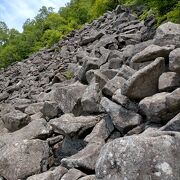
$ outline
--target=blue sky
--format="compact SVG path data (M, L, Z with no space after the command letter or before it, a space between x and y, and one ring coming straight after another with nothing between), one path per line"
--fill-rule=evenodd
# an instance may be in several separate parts
M10 28L14 28L20 30L18 31L22 31L22 26L26 19L35 17L38 12L39 9L43 6L51 7L55 8L55 12L59 10L59 7L66 6L64 5L68 2L70 2L70 0L0 0L0 21L4 21L8 26Z

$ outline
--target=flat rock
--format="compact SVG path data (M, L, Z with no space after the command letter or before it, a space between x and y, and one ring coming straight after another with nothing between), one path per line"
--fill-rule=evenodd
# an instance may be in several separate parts
M126 65L122 65L122 66L119 71L117 75L118 76L120 76L127 80L131 77L132 77L132 75L137 71L135 70L130 67Z
M156 60L147 66L141 69L135 73L134 74L129 80L127 80L122 89L122 94L130 98L131 99L141 99L145 97L150 96L158 92L158 83L159 77L165 70L165 62L164 58L157 58Z
M32 115L37 113L40 112L43 107L44 103L42 102L38 102L40 103L35 103L31 104L25 109L25 113L29 115Z
M173 71L180 73L180 48L178 48L174 50L170 53L169 58L169 68L172 72Z
M96 176L94 175L88 175L90 176L86 176L79 179L80 180L96 180Z

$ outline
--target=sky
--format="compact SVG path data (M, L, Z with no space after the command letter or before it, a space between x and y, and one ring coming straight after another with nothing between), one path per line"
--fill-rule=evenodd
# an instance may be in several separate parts
M65 4L68 2L70 2L70 0L0 0L0 21L4 21L7 25L10 28L14 28L22 32L22 26L26 19L35 17L37 14L39 9L43 6L49 7L53 7L56 12L60 9L58 8L66 5Z

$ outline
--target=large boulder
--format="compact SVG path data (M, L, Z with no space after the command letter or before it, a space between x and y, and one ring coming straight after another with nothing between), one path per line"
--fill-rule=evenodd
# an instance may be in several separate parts
M172 72L173 71L180 73L180 48L178 48L174 50L170 53L169 58L169 68Z
M146 115L147 119L152 122L159 123L165 122L169 120L179 113L180 109L179 110L180 104L180 88L177 89L171 93L168 93L164 92L153 95L154 96L144 98L141 102L140 100L139 107L140 109L143 114Z
M1 147L0 160L0 174L5 178L9 180L22 179L32 175L33 174L40 173L47 170L49 153L49 148L48 143L40 140L24 140L22 141L17 143L17 142L10 144L7 145L2 148Z
M129 80L127 80L122 89L122 94L130 98L131 99L142 99L145 97L150 96L157 93L158 91L158 83L159 77L165 70L165 62L164 58L157 58L156 60L147 66L140 70L135 73L134 74Z
M123 132L129 130L127 129L132 128L140 124L142 120L142 117L138 114L132 111L126 109L120 105L119 105L104 97L103 97L101 101L101 104L106 111L110 116L112 119L113 123L117 129L123 133Z
M176 180L180 175L180 170L179 172L180 164L179 165L180 157L180 149L178 148L180 144L180 134L178 133L176 134L168 135L159 135L153 137L143 136L131 136L117 139L111 142L106 144L102 149L96 164L96 176L97 180L121 180L119 179L128 180L144 180L149 178L159 180Z
M161 25L157 28L155 37L154 38L154 44L162 46L171 45L177 45L175 46L180 47L180 26L179 24L175 24L171 22L167 22L167 23Z

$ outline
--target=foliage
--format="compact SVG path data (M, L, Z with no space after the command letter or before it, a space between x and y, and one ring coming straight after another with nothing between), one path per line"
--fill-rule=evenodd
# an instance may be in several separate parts
M72 79L74 76L74 75L71 71L67 71L63 73L65 78L68 80Z
M144 19L150 9L155 13L159 24L163 21L171 21L175 22L180 23L180 0L87 0L71 0L66 6L59 9L58 13L55 13L51 7L46 7L44 6L40 9L38 14L32 19L27 19L23 25L23 32L21 33L14 29L9 29L5 22L0 21L0 68L5 67L14 62L19 61L27 57L31 54L35 52L44 47L48 47L52 45L57 42L71 31L79 28L84 24L91 21L96 18L100 16L105 12L114 8L119 4L135 6L144 5L148 8L144 10L144 12L140 18ZM69 72L65 73L66 78L71 78L71 74Z

